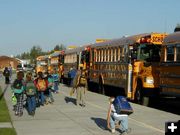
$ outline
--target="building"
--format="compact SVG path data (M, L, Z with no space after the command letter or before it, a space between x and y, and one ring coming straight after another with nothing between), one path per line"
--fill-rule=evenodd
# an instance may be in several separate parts
M20 63L20 59L19 61L18 59L6 56L0 56L0 70L3 70L5 66L6 67L9 67L11 65L13 69L17 69L17 65Z

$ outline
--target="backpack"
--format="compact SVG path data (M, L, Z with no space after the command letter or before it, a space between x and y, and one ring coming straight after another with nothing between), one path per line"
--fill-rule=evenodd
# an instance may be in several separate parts
M45 91L46 89L46 83L45 79L38 79L37 82L38 90L41 91Z
M54 82L52 77L48 77L48 87L51 88L53 87L53 82Z
M15 95L14 96L14 92L11 97L11 99L12 105L16 105L17 103L17 99Z
M59 81L59 75L57 74L53 74L53 80L56 81L54 82Z
M10 71L8 70L4 70L3 76L4 74L5 77L9 77L10 75Z
M85 86L86 84L86 78L84 76L80 76L79 85L81 86Z
M33 82L27 82L26 87L26 95L28 96L32 96L36 94L36 92L35 87Z
M129 115L133 113L133 110L131 106L127 100L126 97L122 96L117 96L113 102L113 104L117 114L125 114Z

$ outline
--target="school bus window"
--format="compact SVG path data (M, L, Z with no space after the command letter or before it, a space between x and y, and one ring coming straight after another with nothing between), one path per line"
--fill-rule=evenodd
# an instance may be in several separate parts
M99 50L97 50L97 61L96 62L100 61L99 60Z
M104 61L103 60L102 57L103 59L102 48L100 51L100 62Z
M176 49L177 57L177 61L180 62L180 45L178 45Z
M113 49L115 48L111 48L111 62L113 62L114 58L114 50Z
M99 50L99 63L101 60L101 50Z
M117 60L120 61L120 47L118 47Z
M117 48L115 48L114 52L115 50L114 55L115 56L114 59L115 63L117 60Z
M109 60L109 48L107 48L107 63Z
M96 54L95 58L96 56L96 62L98 62L98 51L97 49L95 54Z
M104 62L104 50L102 49L101 57L101 61Z
M116 46L114 49L114 63L116 60Z
M167 61L174 61L174 47L170 46L167 46Z
M137 47L137 59L139 60L143 60L149 62L159 62L160 60L160 46L156 45L141 44Z
M98 62L100 62L100 48L98 51Z
M101 48L99 51L99 62L101 62L101 56L102 52L101 54Z
M94 50L94 52L95 62L97 62L97 50Z
M107 58L106 54L107 55L106 53L106 48L104 51L104 62L106 62L106 56Z
M112 63L114 59L114 55L113 48L111 48L111 61Z
M109 49L107 47L106 52L107 52L106 55L106 60L108 63L109 55Z
M113 61L117 61L115 60L116 54L115 56L116 52L116 48L113 48Z
M97 63L99 60L99 50L97 50Z
M125 57L124 52L124 47L121 48L120 56L120 60L123 61L124 61L124 55Z
M112 62L112 55L113 57L112 47L110 50L111 53L110 58L110 62Z
M111 60L111 49L109 47L109 57L108 62L112 61Z
M111 58L111 51L109 47L108 49L108 62L110 62Z

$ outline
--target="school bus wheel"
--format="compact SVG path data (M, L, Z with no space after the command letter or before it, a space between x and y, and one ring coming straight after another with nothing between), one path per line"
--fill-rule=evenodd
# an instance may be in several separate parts
M139 81L138 80L135 94L135 102L139 104L142 104L143 95L142 88L142 83L143 82Z
M142 82L139 80L138 80L135 94L135 102L142 105L147 106L149 105L149 97L145 96L144 93L142 85Z
M99 93L104 94L105 94L105 90L103 82L101 77L99 77Z

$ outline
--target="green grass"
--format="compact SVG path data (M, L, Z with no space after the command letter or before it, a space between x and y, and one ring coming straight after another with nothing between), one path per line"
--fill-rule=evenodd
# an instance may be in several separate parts
M0 135L16 135L16 132L14 128L0 128Z
M0 100L0 123L3 122L11 122L11 120L7 106L5 100L3 96ZM17 135L16 132L14 128L0 128L0 135ZM0 97L2 94L2 90L0 86Z
M11 121L8 109L6 103L4 99L4 98L3 96L0 100L0 122L10 122ZM2 94L2 90L0 86L0 96Z

